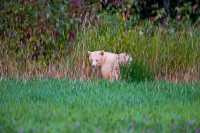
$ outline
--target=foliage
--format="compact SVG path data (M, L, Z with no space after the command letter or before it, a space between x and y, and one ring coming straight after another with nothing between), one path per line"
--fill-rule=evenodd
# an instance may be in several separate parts
M112 12L112 11L113 8L110 8L110 7L114 7L115 12L124 12L126 15L134 17L135 16L139 15L141 17L139 18L145 19L147 18L154 21L158 21L162 23L165 21L164 18L168 17L172 19L177 19L175 20L180 21L191 20L193 23L199 19L200 11L200 5L199 1L195 0L174 0L176 1L170 0L141 0L132 0L134 1L128 0L101 0L103 1L102 4L104 8L105 6L107 10L109 8L109 10L107 11Z
M153 80L155 76L153 74L151 71L151 70L148 66L148 65L135 60L135 61L128 65L123 65L121 68L121 80L124 80L130 82L140 81Z
M2 2L2 8L0 11L0 19L2 22L0 28L1 45L0 47L5 50L2 50L3 53L9 55L16 53L17 60L33 60L40 61L44 63L47 63L56 59L64 53L65 47L68 47L69 43L67 42L68 36L68 31L70 27L70 24L64 22L69 21L67 14L67 4L60 2L54 2L36 1L6 1Z

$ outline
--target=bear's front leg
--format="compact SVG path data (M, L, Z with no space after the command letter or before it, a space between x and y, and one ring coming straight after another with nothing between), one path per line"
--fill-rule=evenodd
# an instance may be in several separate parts
M121 79L120 78L120 70L119 65L116 65L115 67L114 65L111 75L112 73L111 77L112 75L112 79L117 80Z

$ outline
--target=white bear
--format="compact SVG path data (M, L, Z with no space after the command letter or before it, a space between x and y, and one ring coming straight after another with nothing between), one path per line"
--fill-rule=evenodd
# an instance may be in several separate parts
M104 79L115 80L119 80L118 75L115 76L113 71L115 66L116 70L118 66L117 59L118 59L118 55L110 52L98 51L94 51L92 52L88 51L89 59L89 60L91 63L92 68L100 67L102 76Z
M119 80L120 76L120 64L126 64L130 61L132 60L131 56L130 56L125 53L117 54L109 52L99 51L94 51L92 52L88 51L89 59L93 68L95 68L100 67L102 76L104 79L115 80Z

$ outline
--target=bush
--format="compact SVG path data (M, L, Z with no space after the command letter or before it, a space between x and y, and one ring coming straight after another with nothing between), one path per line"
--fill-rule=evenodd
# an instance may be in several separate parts
M148 64L146 64L140 61L133 61L131 64L127 65L123 65L121 68L121 79L129 82L137 81L152 80L154 79L154 75L153 74L148 66Z

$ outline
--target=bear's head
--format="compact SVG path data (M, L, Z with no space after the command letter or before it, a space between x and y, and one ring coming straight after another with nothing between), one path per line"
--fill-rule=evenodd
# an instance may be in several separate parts
M103 64L104 56L104 51L94 51L92 52L88 51L89 60L93 68L101 66Z
M118 63L121 64L127 64L131 63L133 59L132 58L131 56L126 53L122 53L118 54Z

